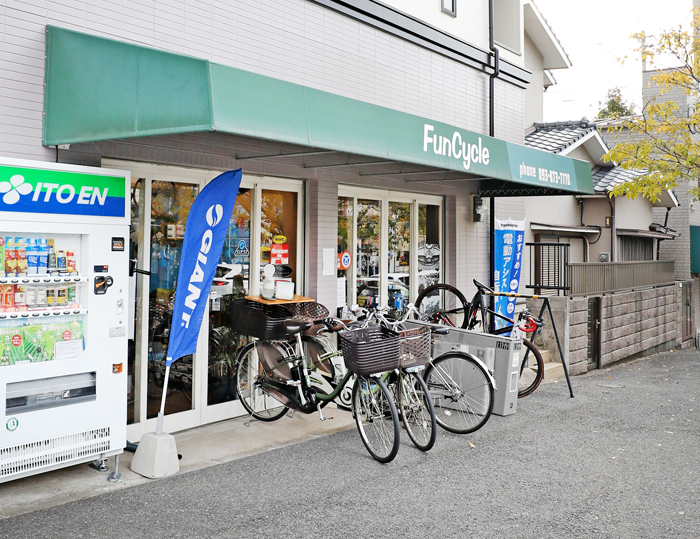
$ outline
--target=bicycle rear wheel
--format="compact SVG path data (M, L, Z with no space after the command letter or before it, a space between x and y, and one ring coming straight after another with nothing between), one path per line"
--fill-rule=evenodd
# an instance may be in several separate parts
M402 373L397 383L398 387L398 401L402 421L410 438L416 447L422 451L429 451L435 445L437 425L433 405L426 385L423 379L415 373Z
M353 413L356 421L357 427L364 445L373 458L380 462L385 463L392 461L398 453L400 437L400 430L397 411L391 395L386 386L380 379L367 376L358 376L353 387L352 398Z
M493 408L494 386L484 367L476 360L469 355L457 352L449 352L428 363L423 376L429 391L434 406L437 424L446 430L459 434L471 433L482 427L490 418Z
M468 325L468 302L461 292L453 286L446 284L435 284L422 291L416 299L415 306L424 320L449 326L466 329Z
M288 408L276 398L257 383L258 377L264 375L265 371L259 360L254 343L249 343L243 347L237 358L236 371L236 392L241 403L251 416L262 421L274 421L284 416Z
M544 362L540 352L534 344L527 339L523 339L523 344L525 348L524 356L520 367L520 371L518 391L518 398L524 397L531 394L540 384L544 376Z

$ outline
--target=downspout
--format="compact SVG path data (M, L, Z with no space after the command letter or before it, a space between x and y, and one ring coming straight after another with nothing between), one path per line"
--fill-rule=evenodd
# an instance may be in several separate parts
M611 208L611 242L610 261L615 263L616 259L615 254L616 232L615 208L614 199L608 196L608 200Z
M672 208L668 207L666 211L666 214L664 222L664 227L667 231L669 216L670 212ZM660 253L661 239L657 239L657 256L656 260L660 260Z
M489 0L489 49L493 55L494 62L493 66L493 70L489 77L489 137L495 137L495 79L500 75L500 60L499 49L495 47L494 38L494 0ZM490 200L490 278L489 280L491 288L495 290L495 196L491 195ZM490 306L491 310L495 310L495 301L494 296L490 296Z

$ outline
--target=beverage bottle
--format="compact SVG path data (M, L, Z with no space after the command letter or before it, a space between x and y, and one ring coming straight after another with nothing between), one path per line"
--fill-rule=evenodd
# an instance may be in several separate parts
M48 272L57 271L57 263L56 254L54 250L53 246L49 246L47 261L47 266Z
M39 240L34 240L27 237L27 255L26 253L27 261L27 271L28 275L34 275L38 273L39 259L39 246L38 244Z
M16 273L18 275L26 275L28 270L27 255L27 247L26 238L19 237L15 239L17 248L16 249L16 262L17 266Z
M56 258L57 265L57 269L62 272L66 272L67 270L67 258L64 250L59 250L57 255Z
M48 269L48 260L49 248L47 243L45 239L41 239L38 248L38 269L37 273L43 275L47 273Z

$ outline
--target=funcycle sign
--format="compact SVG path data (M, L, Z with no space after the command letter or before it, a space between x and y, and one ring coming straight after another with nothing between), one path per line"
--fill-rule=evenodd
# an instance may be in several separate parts
M119 177L6 166L0 166L0 211L47 214L86 215L112 217L125 217L125 181L123 177Z

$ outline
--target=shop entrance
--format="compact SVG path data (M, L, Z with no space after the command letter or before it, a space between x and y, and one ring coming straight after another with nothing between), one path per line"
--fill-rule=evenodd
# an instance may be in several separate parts
M294 282L299 292L303 293L303 269L300 265L302 244L302 183L297 181L254 176L243 176L202 325L196 353L179 359L171 367L165 411L164 430L173 432L244 414L244 409L235 397L234 363L237 347L244 342L244 337L231 333L228 315L230 302L247 294L258 294L261 286L260 271L263 264L274 263L280 277ZM200 190L221 172L213 171L197 171L105 160L102 166L132 170L131 210L132 226L130 253L138 268L150 273L132 275L130 286L130 314L127 417L127 438L131 441L138 440L143 433L153 431L160 405L173 302L187 218L191 206Z
M436 197L363 189L340 186L339 190L338 207L338 301L339 310L354 304L364 307L387 306L401 312L427 286L441 281L442 269L442 198Z

